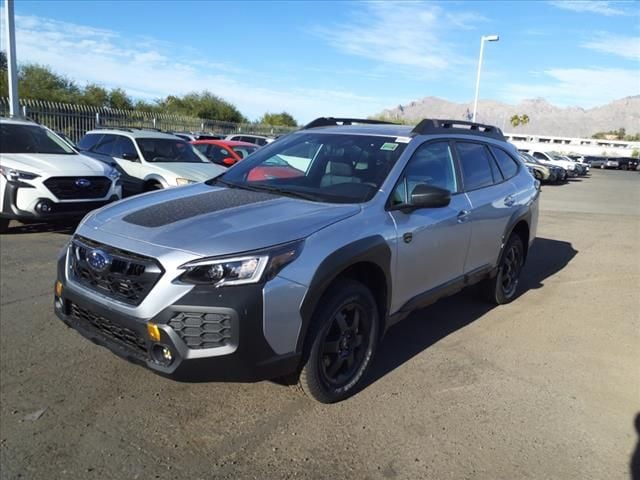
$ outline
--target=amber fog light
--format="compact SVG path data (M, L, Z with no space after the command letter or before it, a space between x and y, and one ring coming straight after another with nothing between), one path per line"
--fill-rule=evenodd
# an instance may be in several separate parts
M155 324L151 323L147 323L147 331L150 339L155 342L159 342L161 338L160 330L158 326Z
M56 281L54 290L56 298L57 297L61 297L63 292L63 285L60 281Z

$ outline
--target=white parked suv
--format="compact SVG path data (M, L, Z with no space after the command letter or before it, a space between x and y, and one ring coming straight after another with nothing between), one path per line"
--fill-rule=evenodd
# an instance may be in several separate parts
M76 151L50 129L31 121L0 118L0 231L6 231L11 220L27 221L40 221L63 217L81 216L112 201L119 200L122 194L118 171L102 162L80 154Z
M264 146L274 141L274 138L259 135L247 134L231 134L226 137L225 140L232 141L239 141L256 144L260 146Z
M518 149L522 152L528 153L538 160L544 163L553 165L558 166L564 168L569 176L577 176L578 172L576 168L575 162L569 160L558 158L560 157L552 152L545 152L537 150L531 149Z
M189 143L179 137L153 130L126 128L113 128L111 129L99 129L88 131L78 144L78 148L84 153L113 166L121 173L125 196L149 191L190 184L210 179L225 171L225 168L212 163Z

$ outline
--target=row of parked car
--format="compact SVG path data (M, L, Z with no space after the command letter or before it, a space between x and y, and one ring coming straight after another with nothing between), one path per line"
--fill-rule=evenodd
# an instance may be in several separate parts
M0 231L7 230L10 220L35 221L80 215L118 199L146 192L200 182L214 177L276 139L272 137L248 134L225 135L208 132L164 132L160 130L122 127L114 128L99 128L87 132L77 144L41 125L27 120L0 119L0 141L2 157L0 183ZM542 183L562 183L573 177L586 175L592 167L636 169L636 159L611 159L592 157L568 157L555 152L520 150L520 158L527 166L534 177ZM303 175L305 166L296 164L294 156L279 164L260 167L251 172L252 179L291 178Z
M548 152L531 149L520 149L519 153L522 161L527 165L534 177L542 183L551 183L555 184L567 182L569 178L573 177L584 176L589 173L591 166L580 157L569 157L552 151Z

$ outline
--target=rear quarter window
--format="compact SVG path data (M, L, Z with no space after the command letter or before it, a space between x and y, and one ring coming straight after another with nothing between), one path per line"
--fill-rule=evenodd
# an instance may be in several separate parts
M465 190L469 191L493 185L494 179L490 162L493 162L486 148L483 144L466 142L456 142L456 149L459 157L463 180Z
M511 178L517 174L518 170L518 165L516 161L506 152L500 148L491 146L491 150L496 160L504 178L507 179Z

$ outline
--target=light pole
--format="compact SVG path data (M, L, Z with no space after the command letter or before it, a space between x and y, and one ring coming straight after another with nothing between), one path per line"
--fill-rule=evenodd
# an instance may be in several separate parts
M7 46L8 80L10 107L10 117L20 116L17 83L17 67L16 58L15 37L14 14L14 0L5 0L5 7L6 23L5 25L7 37Z
M474 104L472 121L475 122L476 120L477 105L479 93L479 89L481 69L483 56L484 44L485 40L486 41L492 42L500 40L498 35L491 35L487 36L482 36L481 39L480 52L478 66L477 76L476 83Z

